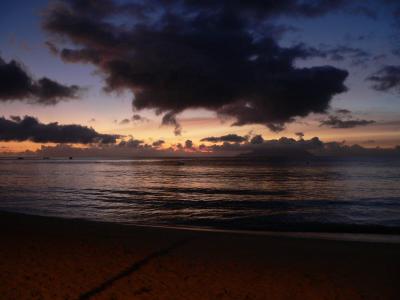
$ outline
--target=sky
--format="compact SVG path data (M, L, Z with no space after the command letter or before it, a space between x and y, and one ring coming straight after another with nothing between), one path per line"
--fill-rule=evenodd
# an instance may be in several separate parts
M261 135L264 141L277 140L283 137L299 140L311 140L314 136L324 143L336 142L347 146L357 144L365 148L392 148L400 144L400 3L390 0L350 1L334 0L234 1L220 0L153 0L145 1L89 0L39 1L4 0L0 4L0 153L47 151L66 153L72 148L107 148L108 153L118 153L124 147L151 153L167 151L215 153L217 145L238 146L250 143L254 137ZM244 137L240 140L222 138L231 135Z

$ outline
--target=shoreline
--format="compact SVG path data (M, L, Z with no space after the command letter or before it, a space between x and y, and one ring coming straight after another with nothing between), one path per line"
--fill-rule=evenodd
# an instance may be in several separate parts
M371 243L389 243L400 244L400 234L394 234L390 231L365 232L361 231L348 232L342 231L301 231L279 230L257 230L235 229L231 229L208 227L185 226L163 225L137 224L118 222L112 222L78 218L71 218L55 216L42 215L0 210L0 218L4 215L24 216L29 217L47 218L57 220L70 220L80 222L99 223L97 224L124 226L136 228L147 228L177 230L199 232L222 233L231 234L238 234L260 236L269 236L293 238L316 239L339 241L370 242Z
M400 245L392 243L333 240L300 237L234 233L230 232L204 231L132 226L83 220L34 216L12 213L0 213L0 227L2 246L0 250L0 295L5 299L309 299L398 299L400 292Z

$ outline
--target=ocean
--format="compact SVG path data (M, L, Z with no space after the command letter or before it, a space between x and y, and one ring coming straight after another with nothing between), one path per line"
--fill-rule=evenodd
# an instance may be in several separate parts
M400 160L371 158L314 159L309 161L296 161L286 160L274 161L237 158L201 158L197 159L151 159L117 160L81 159L18 160L0 159L0 210L30 214L132 224L160 226L173 226L243 230L322 232L400 233Z

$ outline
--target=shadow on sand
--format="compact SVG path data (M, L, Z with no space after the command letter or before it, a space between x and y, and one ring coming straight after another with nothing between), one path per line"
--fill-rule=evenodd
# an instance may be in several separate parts
M189 242L189 239L186 239L179 241L164 249L159 250L150 254L144 258L134 263L130 266L114 276L105 281L96 287L92 289L81 294L78 299L81 300L86 300L90 299L100 293L109 288L117 281L125 277L129 276L133 273L139 271L143 267L149 263L154 259L168 255L172 251L177 248Z

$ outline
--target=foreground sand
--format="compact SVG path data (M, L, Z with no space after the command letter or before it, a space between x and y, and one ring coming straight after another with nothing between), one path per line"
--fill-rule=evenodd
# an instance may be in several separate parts
M0 250L0 299L203 299L400 299L400 244L350 242L250 235L227 233L199 232L182 230L147 228L28 216L0 212L1 245Z

